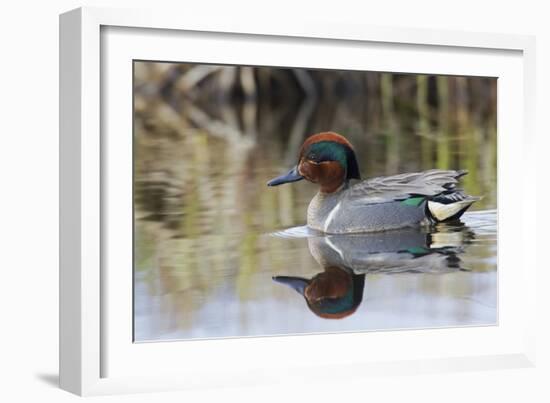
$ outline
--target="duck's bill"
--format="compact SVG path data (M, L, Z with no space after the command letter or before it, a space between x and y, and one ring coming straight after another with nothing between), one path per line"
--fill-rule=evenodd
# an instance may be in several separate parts
M307 279L297 277L285 276L273 276L272 279L277 282L285 285L293 289L302 295L304 294L304 291L307 286L309 282Z
M304 177L298 173L297 167L292 168L287 174L283 175L280 176L273 179L266 184L269 186L276 186L287 183L295 182L304 179Z

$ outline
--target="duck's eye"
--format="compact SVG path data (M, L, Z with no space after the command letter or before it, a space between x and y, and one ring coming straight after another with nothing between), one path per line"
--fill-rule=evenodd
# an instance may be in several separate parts
M316 164L320 162L320 156L314 153L312 153L308 155L308 160Z

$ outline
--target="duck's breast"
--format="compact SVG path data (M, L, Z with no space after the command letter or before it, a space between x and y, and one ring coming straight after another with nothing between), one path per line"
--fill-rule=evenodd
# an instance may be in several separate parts
M322 232L326 232L327 226L333 221L335 216L340 215L341 203L343 197L343 193L326 194L319 192L311 201L308 207L307 216L307 223L309 227Z

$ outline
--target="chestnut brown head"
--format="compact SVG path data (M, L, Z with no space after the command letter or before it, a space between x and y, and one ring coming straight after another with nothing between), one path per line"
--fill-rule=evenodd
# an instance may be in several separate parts
M298 164L286 174L278 177L268 182L268 186L275 186L286 183L298 181L304 179L314 183L319 184L322 192L331 193L339 189L343 184L351 179L360 179L360 175L356 157L353 149L350 143L342 136L333 132L325 132L312 135L305 141L300 150L299 159Z

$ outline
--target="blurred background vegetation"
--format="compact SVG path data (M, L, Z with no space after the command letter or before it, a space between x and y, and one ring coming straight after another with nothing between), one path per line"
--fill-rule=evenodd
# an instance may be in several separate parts
M277 296L280 290L258 286L256 273L279 274L290 265L307 274L317 269L302 242L261 237L271 231L305 223L307 205L315 192L315 187L304 182L272 189L266 187L266 182L295 164L299 147L307 136L322 131L335 131L347 137L355 147L363 178L434 168L462 168L471 172L462 180L466 191L485 198L474 206L478 209L496 208L496 162L497 154L496 113L496 78L447 76L264 67L226 66L136 61L134 65L134 167L136 234L136 282L138 293L136 316L146 322L140 334L151 338L152 328L175 329L191 328L197 310L217 287L230 287L241 300L253 299L264 293ZM479 251L481 257L492 256L494 249ZM495 268L491 263L483 267Z

